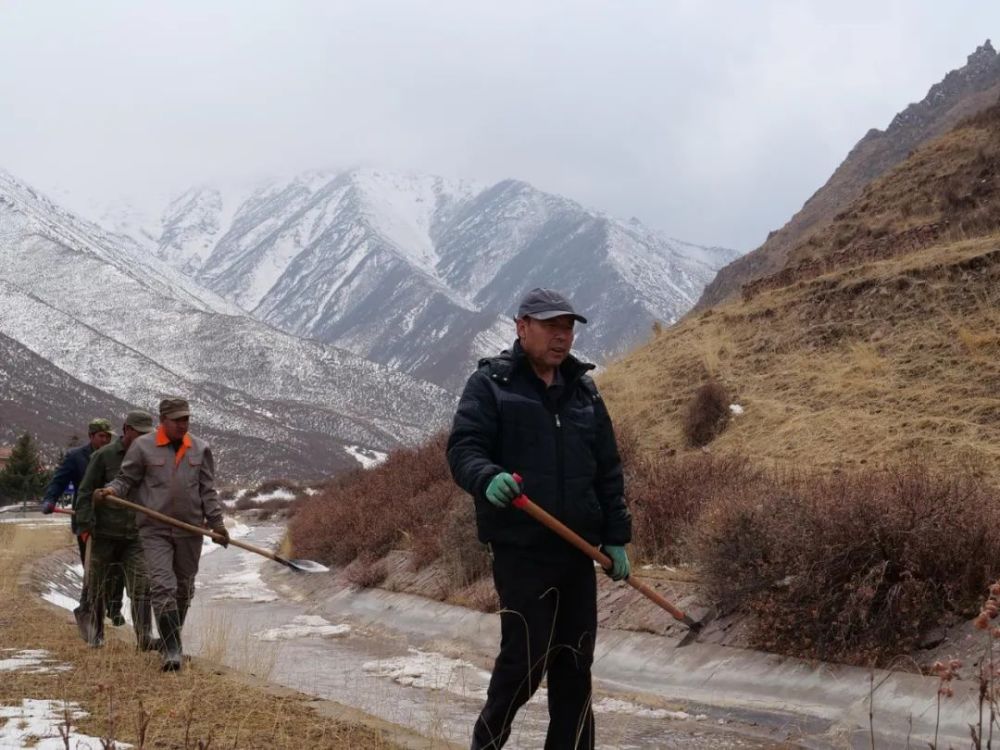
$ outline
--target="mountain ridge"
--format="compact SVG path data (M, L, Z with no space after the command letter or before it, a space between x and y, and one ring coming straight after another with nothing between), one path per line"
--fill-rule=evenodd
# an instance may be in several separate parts
M106 392L121 401L151 409L162 394L183 392L196 402L200 427L242 436L249 445L278 439L285 446L274 454L287 455L287 448L300 448L309 460L291 463L313 465L314 476L357 464L346 445L386 450L421 438L446 418L452 398L441 389L330 346L296 338L258 321L154 260L143 263L126 243L75 217L4 172L0 186L0 331L84 384ZM266 454L256 460L258 470L282 468Z
M741 285L781 270L793 248L826 223L858 196L867 184L903 161L915 148L943 134L965 117L987 108L1000 99L1000 58L988 39L968 57L965 65L946 74L941 81L932 85L923 100L909 105L894 116L886 130L870 129L852 149L830 177L783 227L771 233L761 246L724 267L707 286L693 309L699 311L738 295Z
M338 173L312 172L257 190L234 210L228 231L204 217L203 202L193 214L166 215L158 256L189 272L196 254L196 280L266 322L291 333L331 343L456 390L478 358L508 345L513 338L512 315L518 299L532 286L558 286L595 322L580 332L580 347L589 356L603 361L645 337L654 321L673 322L691 306L704 283L736 252L676 241L633 222L620 221L566 198L537 190L525 181L510 179L486 186L433 176L374 169L356 169ZM171 238L184 236L189 244L181 247ZM212 252L200 255L201 249L214 242Z
M742 410L710 447L713 452L746 455L759 462L792 468L805 465L836 471L913 461L956 470L957 474L995 479L1000 469L1000 212L1000 107L999 103L965 119L945 135L927 143L868 186L831 221L794 247L783 270L745 285L743 296L692 314L607 369L599 380L612 412L653 456L684 449L681 421L695 390L709 380L723 384Z

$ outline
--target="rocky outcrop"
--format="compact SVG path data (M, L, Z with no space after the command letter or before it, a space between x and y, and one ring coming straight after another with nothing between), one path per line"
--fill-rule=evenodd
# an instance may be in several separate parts
M865 185L900 163L916 148L948 131L962 119L986 108L1000 100L1000 57L988 39L968 57L966 66L948 73L942 81L932 86L924 100L912 104L895 116L886 130L871 129L857 144L830 178L783 228L770 234L762 246L724 267L706 288L696 306L696 310L712 306L736 295L742 286L756 279L778 273L787 263L791 251L817 229L825 224L860 194Z

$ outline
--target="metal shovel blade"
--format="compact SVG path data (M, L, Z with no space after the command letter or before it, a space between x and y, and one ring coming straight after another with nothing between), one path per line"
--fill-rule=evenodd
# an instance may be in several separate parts
M81 594L81 603L73 611L78 630L84 641L89 645L97 645L103 634L101 628L103 616L103 612L97 612L102 608L96 607L92 601L91 578L93 536L87 538L85 548L84 571Z
M90 645L97 643L98 639L98 629L93 612L90 606L78 606L73 611L74 616L78 630L83 640Z
M326 566L312 560L298 559L289 559L282 558L278 560L288 567L299 572L316 573L327 573L331 570Z

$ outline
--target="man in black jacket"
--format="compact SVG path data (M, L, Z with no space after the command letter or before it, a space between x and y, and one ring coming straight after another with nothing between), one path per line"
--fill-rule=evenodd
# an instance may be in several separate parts
M509 503L522 492L590 542L602 546L615 565L606 573L619 581L631 572L624 546L631 538L631 517L624 503L622 467L609 415L588 372L594 368L570 355L575 322L587 323L559 292L535 288L521 302L516 319L518 339L511 350L481 361L478 370L469 378L458 406L446 453L454 480L474 498L479 539L491 547L495 585L503 607L501 648L493 670L486 703L473 730L472 750L501 748L507 740L516 711L531 697L547 672L550 721L545 748L594 748L594 725L591 707L591 668L597 627L595 574L591 560ZM514 479L514 473L521 475L523 487Z

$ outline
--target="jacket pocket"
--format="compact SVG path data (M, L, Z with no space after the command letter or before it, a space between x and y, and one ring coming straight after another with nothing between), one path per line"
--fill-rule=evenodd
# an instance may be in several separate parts
M149 460L146 464L146 478L150 487L163 487L169 485L170 475L170 468L165 457L156 457Z
M196 456L192 456L187 459L188 467L188 474L187 483L189 487L196 488L198 487L199 483L200 472L202 468L203 462L202 456L198 455Z

